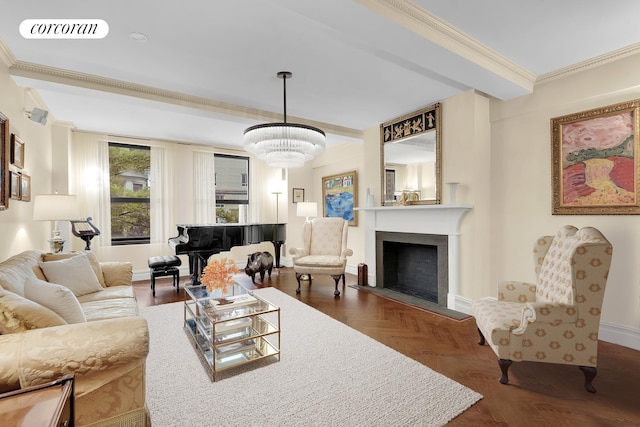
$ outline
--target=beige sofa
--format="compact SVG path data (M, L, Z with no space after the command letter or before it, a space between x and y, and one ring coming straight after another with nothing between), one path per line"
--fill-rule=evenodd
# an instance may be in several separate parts
M75 423L80 426L150 426L149 416L145 403L145 363L149 343L146 319L140 317L131 283L132 264L124 262L99 263L92 253L62 254L48 254L38 251L25 251L8 259L0 264L0 393L48 382L67 374L75 374ZM81 291L74 290L78 284L74 282L65 287L46 282L58 283L68 280L86 280ZM58 277L65 272L69 277ZM62 297L57 305L58 295ZM87 260L90 268L86 270Z

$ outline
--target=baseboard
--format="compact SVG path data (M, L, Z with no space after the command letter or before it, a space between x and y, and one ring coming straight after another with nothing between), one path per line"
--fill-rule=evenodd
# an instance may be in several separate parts
M456 295L454 299L455 301L455 305L454 309L459 312L471 315L471 306L472 300L467 298L462 297L458 295Z
M599 339L603 341L609 342L640 351L640 329L630 327L609 322L601 322L599 330Z

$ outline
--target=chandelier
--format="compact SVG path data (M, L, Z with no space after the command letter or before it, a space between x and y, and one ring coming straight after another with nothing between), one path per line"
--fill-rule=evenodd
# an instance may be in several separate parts
M259 159L266 161L269 166L281 168L296 168L304 166L305 161L310 160L325 150L325 133L318 128L301 124L287 123L286 116L286 79L292 77L292 72L282 71L277 73L278 78L283 78L284 107L283 122L263 124L252 126L246 129L244 133L244 147L246 151L255 155Z

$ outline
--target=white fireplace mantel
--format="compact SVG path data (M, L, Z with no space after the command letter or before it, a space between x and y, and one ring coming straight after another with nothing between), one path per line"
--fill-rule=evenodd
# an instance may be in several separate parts
M365 263L369 266L368 270L369 274L368 281L371 286L376 286L376 231L382 231L404 233L411 233L441 235L448 235L448 269L449 291L447 297L447 307L455 310L455 302L459 289L460 251L460 225L464 216L474 206L468 205L441 205L434 205L388 206L355 208L365 213Z

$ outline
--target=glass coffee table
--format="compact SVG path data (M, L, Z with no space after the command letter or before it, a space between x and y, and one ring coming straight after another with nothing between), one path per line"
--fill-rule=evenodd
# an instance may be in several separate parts
M218 291L211 296L204 285L185 286L184 319L184 327L214 382L219 372L269 357L280 357L280 308L259 297L237 283L224 295Z

